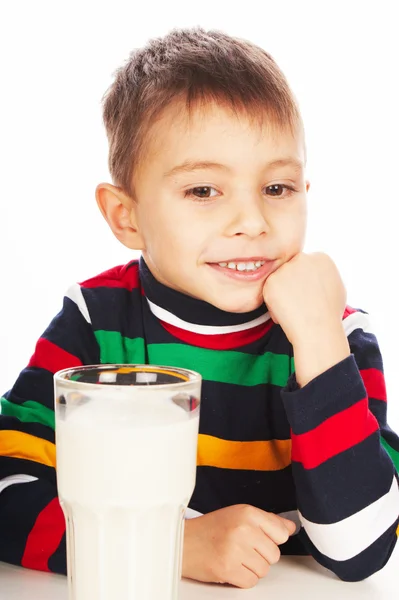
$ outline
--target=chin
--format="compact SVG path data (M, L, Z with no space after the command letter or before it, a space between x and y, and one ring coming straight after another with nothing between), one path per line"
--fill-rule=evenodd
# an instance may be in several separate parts
M224 303L218 303L216 306L222 310L233 313L244 313L253 311L260 307L263 302L263 297L259 298L255 298L232 301Z

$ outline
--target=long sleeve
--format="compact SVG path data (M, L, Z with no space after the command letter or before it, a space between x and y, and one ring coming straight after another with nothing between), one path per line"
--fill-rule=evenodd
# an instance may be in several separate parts
M20 374L12 389L1 398L0 431L0 560L35 569L66 573L65 521L57 496L55 464L55 434L53 374L58 370L86 364L100 363L99 349L90 322L80 287L76 285L72 287L65 298L61 312L56 316L37 343L34 353L28 365Z
M387 401L382 359L375 335L371 332L367 312L346 308L343 322L351 350L350 356L318 376L302 388L298 388L294 372L281 394L291 429L292 449L292 468L296 491L298 510L302 526L299 535L304 545L317 561L345 581L363 580L384 567L392 553L399 533L399 491L398 487L399 451L399 438L387 424Z

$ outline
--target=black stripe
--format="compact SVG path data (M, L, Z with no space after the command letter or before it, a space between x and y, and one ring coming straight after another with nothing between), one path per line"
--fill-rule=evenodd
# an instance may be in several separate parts
M84 318L76 304L65 296L62 310L53 320L45 331L42 337L50 341L66 351L79 358L83 364L94 364L99 363L100 357L99 348L91 326Z
M21 474L25 474L45 480L49 481L51 484L56 485L56 473L55 468L36 462L28 460L5 456L0 456L0 467L1 479L12 475Z
M269 512L279 513L296 509L295 492L292 474L291 465L282 470L266 472L262 471L233 470L202 466L197 468L196 486L189 505L193 509L205 514L224 507L239 504L249 504Z
M135 288L131 291L124 288L112 288L100 287L98 288L82 288L82 292L91 318L93 330L117 331L122 335L133 339L139 337L144 337L143 331L142 304L147 304L141 293L141 289Z
M22 404L27 401L35 401L54 411L54 375L49 371L41 368L33 367L27 367L21 372L12 389L3 396L14 404Z
M66 534L65 532L57 549L49 559L48 562L48 567L52 572L67 575L66 554Z
M381 354L375 334L365 332L361 329L356 329L348 336L348 340L351 351L356 357L356 361L360 370L374 368L383 371L383 364Z
M200 433L215 436L222 439L237 441L258 441L276 439L290 439L290 427L280 395L281 387L268 384L246 387L218 382L211 382L204 380L202 386L200 420Z

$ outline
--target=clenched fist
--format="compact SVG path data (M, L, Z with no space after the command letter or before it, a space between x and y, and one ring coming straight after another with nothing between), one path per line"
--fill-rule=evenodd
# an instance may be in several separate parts
M270 275L266 280L263 291L264 299L273 321L281 326L292 345L321 328L327 328L334 324L341 323L346 304L346 291L338 270L332 259L324 253L314 253L308 254L301 252L285 263Z
M281 326L293 348L297 383L301 388L312 380L349 356L350 348L343 325L342 320L346 305L346 291L336 265L330 257L323 253L299 253L272 273L266 280L263 291L265 301L273 321Z
M241 588L249 588L255 586L259 579L266 575L271 565L277 563L280 557L278 545L286 542L296 529L295 523L289 520L248 505L233 505L186 521L185 528L182 576L205 582L228 583Z

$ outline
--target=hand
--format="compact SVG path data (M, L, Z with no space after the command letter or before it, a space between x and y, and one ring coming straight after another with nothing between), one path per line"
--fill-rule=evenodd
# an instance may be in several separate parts
M185 521L185 527L182 576L205 582L228 583L241 588L249 588L255 586L259 579L266 575L271 565L277 563L280 557L278 545L286 542L296 529L295 523L289 520L248 505L234 505Z
M330 257L323 253L316 253L306 254L301 252L285 263L270 275L266 280L263 291L264 299L273 321L281 326L292 345L301 340L333 329L342 324L342 319L346 304L346 291L336 265Z
M297 384L302 387L350 355L350 348L342 321L346 305L346 291L336 266L330 257L322 253L305 254L299 253L271 274L266 280L263 291L265 301L273 321L280 324L293 348Z

